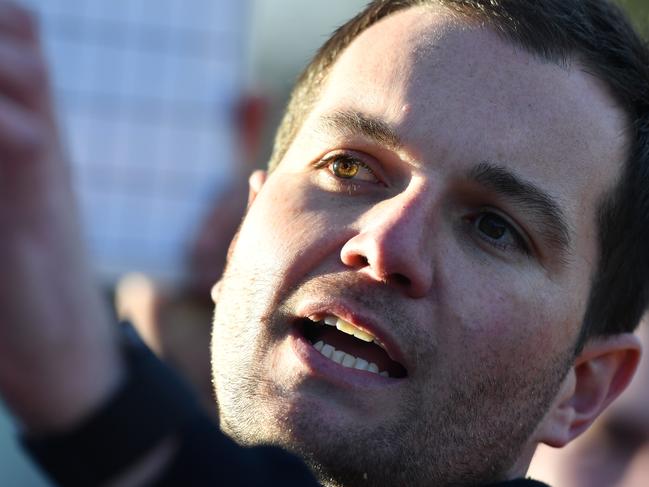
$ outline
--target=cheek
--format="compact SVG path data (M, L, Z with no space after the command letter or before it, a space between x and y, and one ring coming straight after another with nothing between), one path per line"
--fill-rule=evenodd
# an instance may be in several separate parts
M261 271L283 273L294 266L299 262L310 261L314 264L326 254L337 253L341 245L345 216L335 207L340 205L334 197L316 189L309 185L306 174L283 174L273 176L266 184L255 200L248 213L243 225L233 254L234 260Z
M581 321L581 314L567 297L565 289L553 282L542 272L530 266L522 266L517 269L508 269L490 259L481 263L467 259L457 251L453 256L447 255L438 267L439 313L444 323L442 341L449 343L453 350L457 350L456 359L463 362L489 363L497 368L491 372L497 372L498 364L502 364L504 374L509 364L525 363L542 365L551 357L564 352L572 345Z

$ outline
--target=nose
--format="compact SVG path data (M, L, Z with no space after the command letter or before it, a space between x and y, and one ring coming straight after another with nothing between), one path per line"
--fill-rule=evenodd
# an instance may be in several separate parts
M430 206L425 203L426 197L411 197L402 194L375 206L362 217L359 223L360 231L346 242L341 250L341 259L344 264L366 274L375 280L397 287L412 298L423 297L428 293L433 283L433 258L430 239L431 235L430 219L427 215L430 211Z

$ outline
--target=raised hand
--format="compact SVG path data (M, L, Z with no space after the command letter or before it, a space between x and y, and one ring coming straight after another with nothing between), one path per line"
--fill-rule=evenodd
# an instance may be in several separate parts
M113 330L93 279L80 236L76 206L70 185L69 171L56 124L45 61L39 41L35 19L24 9L12 1L0 0L0 393L13 412L30 430L47 432L71 426L91 411L112 392L119 382L122 372Z

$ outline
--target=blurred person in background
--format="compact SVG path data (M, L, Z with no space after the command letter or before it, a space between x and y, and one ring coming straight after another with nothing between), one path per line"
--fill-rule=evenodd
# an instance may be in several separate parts
M630 386L612 406L597 420L595 424L580 437L562 449L553 449L542 444L537 451L531 465L529 474L552 485L563 487L645 487L649 485L649 356L646 351L649 350L649 324L645 322L638 331L645 351L640 363L639 369Z

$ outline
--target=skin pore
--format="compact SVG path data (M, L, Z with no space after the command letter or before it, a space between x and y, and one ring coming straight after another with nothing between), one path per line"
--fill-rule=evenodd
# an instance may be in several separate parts
M486 28L476 27L441 10L413 8L386 18L359 36L334 64L321 97L278 168L266 178L258 173L251 181L251 206L231 250L228 267L215 295L216 306L212 346L213 372L222 429L243 444L277 443L301 454L328 485L470 485L523 475L537 442L561 443L578 434L562 411L577 387L573 366L573 349L584 312L597 254L595 212L599 199L612 186L624 158L623 117L599 83L576 66L558 67L511 45ZM404 378L389 378L345 368L322 359L305 339L301 323L312 314L338 315L379 337L408 372Z

